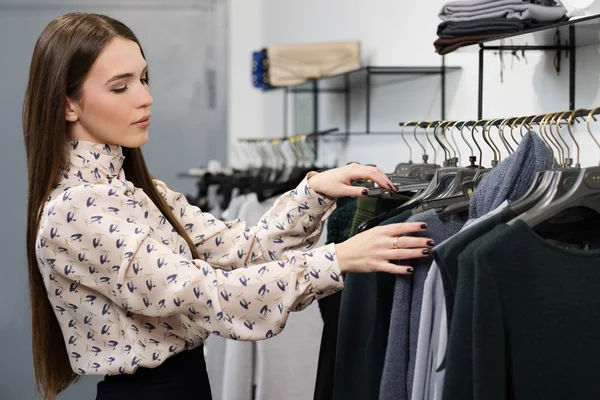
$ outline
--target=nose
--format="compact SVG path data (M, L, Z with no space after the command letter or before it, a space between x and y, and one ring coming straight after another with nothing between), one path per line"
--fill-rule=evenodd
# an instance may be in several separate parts
M147 87L142 86L142 87L139 91L139 95L137 101L138 108L147 108L151 106L153 102L153 99L149 92L149 88Z

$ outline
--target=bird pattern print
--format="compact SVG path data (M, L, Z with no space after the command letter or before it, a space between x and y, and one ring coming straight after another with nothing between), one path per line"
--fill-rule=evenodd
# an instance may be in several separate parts
M255 227L251 227L240 220L224 222L188 203L184 195L170 190L162 181L155 180L155 185L197 247L202 259L192 259L188 245L143 191L127 181L123 168L124 156L122 147L81 141L68 142L69 157L42 211L36 247L39 268L53 309L61 327L73 372L82 375L110 375L132 373L139 367L155 367L173 355L199 346L211 333L235 340L261 340L273 337L284 329L289 312L302 310L317 299L339 291L344 286L333 244L315 248L323 223L335 207L335 201L313 191L308 184L309 175L294 189L280 197Z

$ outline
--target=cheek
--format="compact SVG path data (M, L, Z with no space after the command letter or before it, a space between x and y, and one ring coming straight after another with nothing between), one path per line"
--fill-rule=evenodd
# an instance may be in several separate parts
M117 95L110 93L101 93L103 94L92 95L88 96L84 108L84 114L88 114L88 121L91 123L101 123L114 129L116 127L120 125L129 126L130 122L130 116L126 106L125 95ZM101 126L97 126L98 130L103 130Z

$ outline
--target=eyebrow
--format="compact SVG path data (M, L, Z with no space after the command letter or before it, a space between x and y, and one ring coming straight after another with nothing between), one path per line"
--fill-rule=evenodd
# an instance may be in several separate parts
M124 78L130 78L134 76L134 73L130 72L126 73L124 73L116 75L110 78L105 84L106 85L108 85L113 82ZM148 69L148 65L146 65L144 69L142 71L142 75L147 72Z

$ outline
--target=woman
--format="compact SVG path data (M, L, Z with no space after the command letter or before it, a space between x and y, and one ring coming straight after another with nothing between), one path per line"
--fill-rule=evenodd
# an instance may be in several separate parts
M340 244L311 249L324 221L333 209L336 197L369 194L349 184L353 179L370 179L385 187L392 183L377 169L354 164L322 173L310 173L296 189L282 196L256 227L249 227L242 221L222 222L187 203L185 197L168 189L164 183L151 178L139 148L147 142L152 100L148 88L148 68L138 39L125 25L106 16L72 12L51 22L40 35L33 53L23 112L23 125L28 164L28 203L27 242L32 314L34 364L37 384L45 399L53 399L80 375L106 375L98 387L97 399L161 399L171 396L181 399L211 399L201 344L211 333L236 340L263 340L281 332L290 311L300 311L316 299L341 290L345 272L372 272L409 273L409 269L388 262L424 256L428 239L399 236L425 229L420 223L375 228Z

